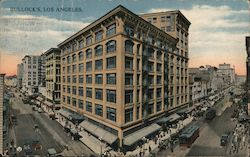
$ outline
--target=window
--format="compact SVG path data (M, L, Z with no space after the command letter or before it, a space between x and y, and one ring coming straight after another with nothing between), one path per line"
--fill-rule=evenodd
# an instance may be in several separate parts
M111 58L107 58L107 69L111 69L116 68L116 57L109 57Z
M136 114L136 119L139 119L140 113L140 107L137 107Z
M153 72L154 70L154 63L153 62L149 62L148 64L148 68L149 72Z
M66 79L64 75L63 77L63 83L67 82L66 81Z
M66 87L67 86L63 85L63 92L66 92Z
M127 57L125 57L125 68L128 69L133 70L133 58Z
M152 18L149 18L146 20L150 23L152 23Z
M87 37L86 38L86 45L90 45L92 42L92 35L91 35Z
M76 95L76 86L72 86L72 94Z
M157 102L156 109L157 113L158 112L162 110L162 102Z
M70 93L70 86L67 86L67 93L71 94Z
M79 43L79 49L82 49L83 47L83 40L80 40Z
M71 69L70 66L67 66L67 73L70 74L71 73Z
M71 103L71 99L68 95L67 97L67 104L70 105Z
M125 29L124 27L126 35L133 37L134 35L134 29L132 27L125 25Z
M114 102L115 104L116 100L116 91L114 90L108 90L106 91L107 95L107 102Z
M95 77L95 83L98 84L102 84L103 82L103 75L101 74L96 74Z
M157 18L155 16L153 19L153 23L156 23L157 22Z
M88 59L92 58L92 49L87 49L86 52L86 59Z
M84 56L82 51L78 53L78 60L81 61L82 61Z
M88 62L86 64L86 70L87 72L92 71L92 61Z
M133 47L134 43L130 40L126 40L125 43L125 52L132 53L133 53Z
M95 104L95 114L101 116L103 116L103 106L99 104Z
M92 103L87 101L86 102L86 111L91 112L92 112Z
M101 56L103 52L103 46L101 45L99 45L95 47L95 56Z
M99 100L102 100L103 98L103 90L101 89L95 89L95 98Z
M140 83L140 76L141 75L137 74L137 85L141 84Z
M161 84L162 77L161 76L157 76L157 84Z
M72 65L72 73L75 73L76 71L76 65Z
M155 113L154 112L154 104L148 104L148 115Z
M98 31L100 32L96 32L95 35L95 41L99 41L102 40L103 36L103 31Z
M68 56L67 59L67 63L70 64L71 60L70 56Z
M74 55L76 54L72 55L72 63L76 62L77 58L76 60L76 55Z
M137 102L141 101L140 100L140 90L137 90Z
M129 108L131 109L126 109L125 112L125 123L127 123L133 121L133 108Z
M86 97L92 98L92 88L86 88Z
M72 77L72 81L73 83L77 83L77 79L76 75L73 75Z
M79 73L83 73L84 66L83 63L79 64L78 67Z
M149 100L153 99L154 97L154 90L153 89L149 89L148 92L148 96Z
M132 103L133 101L133 90L126 90L125 93L125 104Z
M107 119L114 121L116 121L116 109L115 109L108 107L107 108Z
M103 62L101 58L100 60L96 60L95 63L95 70L102 70L103 68Z
M68 46L67 49L68 53L72 52L71 51L71 46Z
M170 22L171 20L171 16L167 16L166 19L167 22Z
M106 43L106 47L107 49L106 48L107 53L115 52L116 50L116 41L114 40L112 40Z
M161 72L162 70L162 64L158 63L157 64L157 72Z
M165 22L166 17L164 16L161 17L161 22Z
M162 90L163 89L159 88L157 90L157 98L160 98L162 94Z
M78 82L80 83L83 83L83 78L84 80L83 75L79 75L79 76L78 80L79 78Z
M76 98L72 98L72 105L76 107Z
M67 76L67 83L70 83L71 81L71 77L69 76Z
M116 74L114 73L110 73L112 74L107 74L107 79L106 77L107 81L107 84L116 84Z
M106 35L107 37L112 35L116 33L116 24L113 24L111 25L106 28L107 30Z
M83 96L83 87L78 87L78 94L79 96Z
M133 85L133 74L125 74L125 85Z
M78 108L83 109L83 101L79 99L78 100Z
M63 102L66 102L66 98L64 94L63 97Z
M92 75L86 75L86 83L91 84L92 82Z

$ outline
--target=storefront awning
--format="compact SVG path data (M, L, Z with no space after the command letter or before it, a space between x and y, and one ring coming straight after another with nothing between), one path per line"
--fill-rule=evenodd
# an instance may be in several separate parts
M84 117L83 116L78 114L79 113L75 113L68 115L70 116L70 120L80 120L78 121L84 120Z
M100 139L106 142L111 145L112 144L117 140L117 136L116 136L113 134L105 130L100 127L93 124L87 121L83 121L83 122L79 124L82 127L87 131L94 135Z
M173 122L180 119L182 117L176 113L173 114L167 117L164 117L158 120L157 123L161 123L161 124L169 122Z
M61 109L57 112L60 114L65 117L69 119L71 118L70 115L71 113L70 112L63 109Z
M159 124L154 123L137 131L125 137L124 138L124 144L128 146L132 145L143 138L144 137L145 137L151 134L152 133L157 131L160 130L161 126L157 125Z
M49 102L50 101L46 101L43 103L49 107L53 107L53 103Z

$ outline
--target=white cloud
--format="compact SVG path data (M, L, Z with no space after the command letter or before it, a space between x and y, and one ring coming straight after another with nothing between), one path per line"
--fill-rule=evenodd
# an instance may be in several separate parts
M243 18L238 18L248 14L248 10L234 10L227 6L219 6L199 5L195 5L190 9L185 9L181 11L186 17L192 23L189 30L189 49L190 65L193 66L208 64L218 65L219 63L228 62L236 66L240 74L244 73L245 69L245 60L246 56L245 49L245 37L248 33L238 30L247 30L249 27L249 23ZM171 8L152 8L147 12L162 12L172 10L176 10Z
M0 17L0 37L1 35L0 42L0 47L6 52L16 54L14 53L25 54L32 54L36 52L40 54L45 51L52 47L56 47L60 42L64 40L71 35L88 25L88 23L81 22L77 21L68 21L60 20L43 16L21 15L4 15Z

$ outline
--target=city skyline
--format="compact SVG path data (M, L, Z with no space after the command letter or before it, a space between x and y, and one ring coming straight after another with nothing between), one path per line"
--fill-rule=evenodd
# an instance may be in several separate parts
M121 4L138 14L157 12L172 10L180 10L191 22L189 44L189 67L198 67L202 65L208 65L217 66L223 63L228 63L235 67L237 75L246 75L245 58L246 58L244 41L248 31L249 26L247 22L249 12L248 11L247 0L235 1L236 0L224 1L202 1L192 0L188 1L184 0L172 1L156 1L153 4L148 1L144 1L138 0L134 1L130 0L121 2L106 0L108 1L98 1L97 6L95 1L88 1L86 4L81 1L69 1L63 2L59 1L55 1L45 4L32 1L21 1L17 2L13 1L1 1L1 14L0 18L2 21L0 34L4 37L0 39L0 57L1 63L0 68L0 72L9 75L16 74L16 65L21 62L22 57L26 55L40 55L51 47L56 47L56 45L97 19L104 13L116 6ZM54 9L43 11L27 11L23 10L30 7L40 7L40 9L49 8ZM70 11L54 11L61 7L69 7L74 9Z

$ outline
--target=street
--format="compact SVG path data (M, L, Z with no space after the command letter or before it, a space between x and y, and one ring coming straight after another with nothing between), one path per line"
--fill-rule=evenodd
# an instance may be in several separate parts
M217 115L213 120L209 121L204 119L204 117L200 118L196 121L193 121L190 125L194 124L200 127L200 132L199 136L196 140L192 145L191 148L189 148L179 147L178 143L174 149L174 152L172 152L168 149L160 152L159 151L157 155L162 157L167 155L172 156L180 156L178 157L187 156L229 156L230 151L231 147L231 142L233 131L236 125L237 121L232 119L231 116L233 113L236 108L237 110L236 104L230 105L232 104L229 100L230 96L226 95L223 99L218 102L215 106L216 111ZM221 135L225 133L226 131L230 131L230 133L229 140L225 146L220 146L220 141ZM236 154L230 154L233 156L247 156L247 152L243 149Z
M63 155L67 154L66 145L68 145L71 152L75 155L81 155L88 156L93 153L84 145L81 142L72 140L70 136L64 132L63 127L58 123L54 120L49 119L45 113L39 113L36 111L32 111L30 104L24 104L21 99L16 94L16 98L12 98L12 106L13 112L17 117L17 124L14 128L15 135L12 137L14 141L14 145L17 147L21 146L23 148L24 144L29 144L32 150L28 152L33 155L38 155L45 156L48 148L53 148L59 153ZM34 145L32 148L32 141L39 141L37 145L37 150L35 150ZM19 154L23 156L24 151Z

